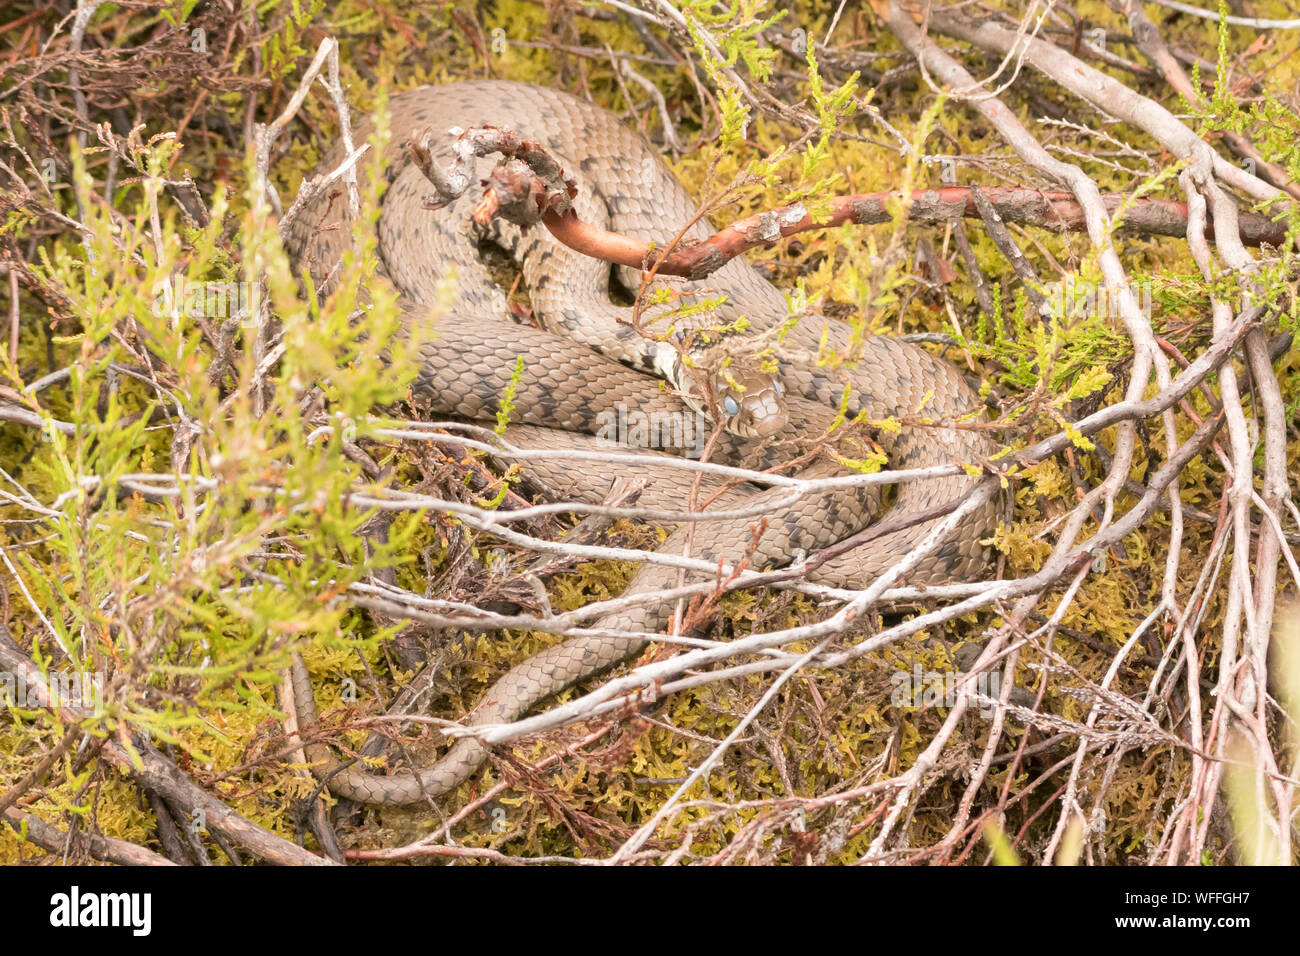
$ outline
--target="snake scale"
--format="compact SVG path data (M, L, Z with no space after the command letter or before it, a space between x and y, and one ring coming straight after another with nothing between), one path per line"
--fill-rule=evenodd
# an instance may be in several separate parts
M478 81L412 89L391 98L388 180L378 223L380 268L404 297L410 322L431 323L436 333L423 348L415 395L428 413L493 422L519 357L524 358L505 438L530 448L593 447L600 414L619 408L681 414L682 399L641 372L658 346L619 321L629 310L611 303L609 266L567 249L538 226L523 236L513 227L494 226L490 238L520 261L534 313L551 332L509 323L507 303L480 258L481 232L471 226L471 194L435 211L424 204L431 186L399 146L426 131L494 124L543 143L578 182L577 212L584 220L639 239L663 244L695 216L696 204L655 150L609 112L559 91L513 82ZM874 420L923 417L947 424L981 406L956 369L921 348L885 336L854 337L848 324L807 314L782 339L780 376L789 402L786 429L765 442L723 433L710 460L764 465L782 444L825 432L849 387L847 411ZM780 509L781 489L749 486L725 489L712 508L774 503L755 545L754 518L696 522L689 554L712 561L739 561L748 550L750 566L778 565L795 554L829 546L868 525L878 502L874 490L850 489L811 495ZM474 724L515 720L538 702L641 651L647 642L629 637L572 637L518 664L491 687L467 719ZM314 770L335 794L368 803L405 804L445 793L469 778L487 758L483 745L464 737L431 767L383 775L340 764L322 743L305 748ZM328 291L330 274L354 239L340 187L310 202L288 229L287 248L294 262ZM879 437L896 468L982 462L995 448L981 430L940 425L908 427ZM743 315L759 333L788 320L784 296L743 260L734 260L702 282L672 284L679 295L726 293L724 315ZM992 502L969 513L905 579L910 584L938 583L978 575L988 559L980 540L993 526L997 505ZM925 536L938 518L888 533L822 564L809 577L847 587L866 587ZM529 460L529 479L571 499L601 501L619 469ZM903 512L922 512L970 494L976 479L963 475L902 484L894 508ZM650 481L639 504L686 511L691 477L677 468L636 472ZM592 626L603 631L659 633L672 609L656 601L610 614ZM681 571L644 563L624 594L674 587ZM300 658L292 669L300 727L317 721L310 680ZM799 473L811 477L845 473L825 454ZM691 529L682 525L662 544L662 553L683 554ZM454 306L434 308L447 276L456 277ZM816 359L828 349L857 359L837 368ZM322 159L320 170L334 169L345 155L340 144ZM709 231L698 222L685 235L703 239ZM476 172L481 180L493 163L484 158ZM624 271L624 283L635 290L639 278ZM357 142L371 133L368 123L357 130ZM701 501L717 486L705 481Z

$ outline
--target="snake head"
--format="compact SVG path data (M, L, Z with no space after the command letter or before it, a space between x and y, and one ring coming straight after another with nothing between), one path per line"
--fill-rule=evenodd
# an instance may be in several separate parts
M777 374L757 370L747 371L724 369L714 375L713 390L724 417L724 426L728 431L741 437L753 439L769 437L782 429L787 421L787 411L782 384Z
M775 434L787 424L788 412L778 371L767 371L749 357L725 357L720 360L704 351L686 361L678 350L667 343L661 343L654 359L655 371L677 388L688 405L702 414L721 420L727 432L748 439L761 439Z

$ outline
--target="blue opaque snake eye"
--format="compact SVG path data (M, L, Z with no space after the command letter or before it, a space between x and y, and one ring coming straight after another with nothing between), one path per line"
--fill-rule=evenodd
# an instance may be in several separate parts
M730 396L725 396L723 402L723 407L727 414L733 416L737 415L740 411L740 407L736 400Z

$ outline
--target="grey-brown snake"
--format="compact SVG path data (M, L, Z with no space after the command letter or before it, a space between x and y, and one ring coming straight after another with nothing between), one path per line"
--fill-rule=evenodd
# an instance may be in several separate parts
M544 143L578 181L577 213L585 220L642 240L664 243L694 216L695 203L654 149L610 113L561 92L526 84L481 81L410 90L390 100L391 160L378 228L381 268L406 299L412 322L432 323L437 335L423 348L416 393L428 413L492 423L520 356L524 359L505 438L523 447L591 447L603 413L690 414L679 398L637 369L657 346L620 322L628 310L610 302L610 266L571 251L537 228L521 239L517 231L502 228L493 236L521 261L532 309L551 332L510 324L504 295L487 273L470 223L470 195L435 211L424 206L431 185L397 147L426 130L497 124ZM821 434L832 421L848 386L847 413L874 421L933 419L934 426L909 425L880 437L895 468L985 461L996 447L982 430L957 424L977 417L980 403L955 368L921 348L883 335L856 339L848 324L808 314L781 341L781 377L789 404L789 423L772 440L760 442L724 434L710 460L761 463L777 441ZM707 560L775 565L842 540L870 523L877 496L864 488L839 488L772 511L755 545L755 519L695 523L689 553ZM517 665L493 685L466 721L476 725L508 722L558 691L635 654L646 645L640 638L573 636ZM463 737L433 767L384 775L342 766L321 743L306 748L314 769L335 794L368 803L405 804L448 792L470 777L487 757L482 744ZM288 252L327 291L333 269L353 240L353 228L337 188L307 205L288 231ZM994 525L996 504L973 509L906 577L911 585L976 577L987 562L981 539ZM697 285L702 294L726 293L723 317L743 314L757 332L781 324L790 314L783 295L744 261L734 260ZM819 566L812 579L863 588L906 554L940 519L881 536ZM616 470L566 467L564 462L529 461L527 472L538 484L574 499L601 501ZM964 474L902 484L894 509L920 513L969 495L978 479ZM639 472L652 480L639 501L646 506L686 510L692 476L667 468ZM602 619L593 627L626 632L660 632L672 610L659 602L634 606ZM642 564L625 594L672 588L680 573L672 567ZM299 659L292 670L301 727L316 723L310 679ZM750 485L726 490L713 507L777 500L783 492ZM458 283L454 307L435 311L440 285L453 273ZM665 553L682 554L691 530L683 524L661 547ZM812 477L844 472L824 454L801 473ZM829 350L856 359L847 365L816 361ZM340 146L323 159L321 169L333 169L344 156ZM602 356L573 338L603 341L609 354ZM699 223L687 235L702 239L708 231Z

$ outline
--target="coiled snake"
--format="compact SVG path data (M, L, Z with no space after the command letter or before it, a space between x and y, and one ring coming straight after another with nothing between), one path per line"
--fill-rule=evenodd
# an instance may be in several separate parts
M680 398L640 371L662 347L621 323L628 311L610 303L610 267L567 249L537 227L524 236L500 226L493 237L521 262L534 314L569 337L508 323L506 300L481 263L467 196L439 210L425 208L431 185L398 147L425 131L484 124L508 128L547 146L578 182L577 212L582 219L642 240L663 244L691 220L697 207L654 149L610 113L561 92L520 83L483 81L413 89L390 99L391 160L378 228L381 268L406 298L411 322L434 323L437 335L424 348L415 394L431 413L492 422L522 356L506 439L525 448L588 447L609 414L632 409L648 418L688 414ZM950 424L981 407L955 368L919 347L886 337L855 338L849 325L807 314L781 339L781 377L788 400L789 423L772 439L760 442L724 433L710 457L715 461L768 465L775 442L820 436L832 422L848 387L847 413L873 420L921 418L944 424L882 432L881 439L895 468L985 461L995 447L980 431ZM842 488L772 510L756 543L753 518L697 522L689 548L693 557L763 567L838 542L869 524L877 500L874 491ZM644 640L582 636L569 639L515 666L491 687L468 720L478 725L516 719L541 700L642 650ZM313 768L335 794L368 803L409 804L447 792L469 778L487 757L483 745L464 737L431 768L380 775L340 766L323 744L306 748ZM314 200L291 225L287 241L291 257L324 288L354 235L337 189ZM758 333L785 323L789 315L784 296L742 260L734 260L699 284L674 283L675 290L728 296L720 315L743 316ZM974 577L987 561L980 539L993 526L996 502L972 510L905 578L912 585ZM812 580L864 588L921 541L938 518L885 534L816 567ZM530 460L528 477L570 498L601 501L618 470ZM894 509L920 513L969 495L976 479L961 475L902 484ZM639 504L685 511L692 478L678 469L637 471L650 480ZM658 632L672 611L660 601L619 611L592 625L602 631ZM674 587L681 571L645 563L625 594ZM712 509L774 501L785 492L748 487L724 489ZM316 723L310 681L300 659L292 671L301 727ZM823 455L799 474L816 477L844 472L831 456ZM455 307L437 315L439 285L455 275ZM689 528L681 527L662 544L663 553L683 554ZM321 169L334 169L344 156L341 145L323 159ZM857 361L841 365L816 360L829 350ZM598 355L572 337L603 344L608 356ZM701 239L708 231L697 223L686 236ZM705 481L699 501L720 486Z

